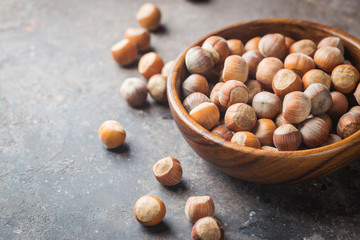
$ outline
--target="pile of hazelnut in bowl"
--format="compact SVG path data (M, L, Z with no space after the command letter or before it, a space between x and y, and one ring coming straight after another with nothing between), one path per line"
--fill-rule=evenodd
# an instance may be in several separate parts
M321 25L316 26L302 37L295 26L293 34L289 26L294 25L309 24L308 22L287 20L274 20L269 24L289 25L279 31L268 32L273 26L266 30L266 20L262 20L231 26L206 37L186 50L178 59L172 74L169 79L168 92L170 106L175 119L184 137L198 154L224 172L236 177L255 182L273 183L300 182L326 175L349 163L350 159L360 155L359 139L360 127L360 96L359 71L346 57L346 50L342 38L324 33L314 35L316 39L311 39L311 31L319 31L317 27L332 28ZM335 164L328 162L336 155L331 149L344 148L343 144L335 144L355 134L355 145L342 163ZM254 23L260 25L260 35L241 41L245 38L240 31L250 24L254 29ZM295 166L303 166L296 174L285 172L290 176L283 178L275 175ZM315 157L319 155L319 162L305 159ZM179 109L177 100L181 102L185 113ZM258 174L261 169L265 170L265 174ZM322 159L318 152L325 153ZM288 31L289 35L280 32ZM357 65L360 60L354 59ZM292 163L285 163L295 159ZM261 166L260 162L266 163Z

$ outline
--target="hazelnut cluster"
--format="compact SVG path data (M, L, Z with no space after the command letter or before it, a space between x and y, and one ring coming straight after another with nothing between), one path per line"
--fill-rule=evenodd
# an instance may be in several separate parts
M359 71L344 58L344 45L338 37L327 37L316 43L309 39L295 40L278 33L273 33L251 39L244 45L239 39L231 39L227 40L218 36L212 36L206 39L201 46L196 46L188 50L185 57L185 64L189 74L182 84L183 106L192 118L203 127L226 140L245 146L273 151L290 151L307 148L313 148L334 143L351 135L360 129L360 96ZM348 111L351 106L355 107Z

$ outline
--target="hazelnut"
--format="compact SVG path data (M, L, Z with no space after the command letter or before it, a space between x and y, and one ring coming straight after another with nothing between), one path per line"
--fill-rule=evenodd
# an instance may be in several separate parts
M259 44L258 46L259 50L264 57L275 57L280 59L284 58L288 51L285 42L285 38L282 34L276 33L270 33L272 34L267 34L260 39Z
M230 52L229 55L237 55L242 56L245 52L244 46L241 40L235 39L230 39L228 40L227 41L228 47Z
M285 37L285 44L288 51L289 51L291 46L295 41L295 40L289 37Z
M299 91L296 91L289 93L284 97L283 106L283 117L289 122L294 124L299 123L303 121L309 116L311 109L311 99L304 93Z
M360 130L360 112L349 112L345 114L339 119L339 121L337 127L337 132L340 137L345 138L349 137L351 135Z
M326 86L320 83L312 83L304 92L311 100L311 114L315 115L320 115L325 114L326 111L328 111L332 104L332 98L330 92Z
M348 111L351 112L360 112L360 106L354 106Z
M155 4L149 2L144 4L143 4L138 11L136 16L137 20L141 26L147 29L152 31L157 29L159 27L161 19L161 13L159 9Z
M256 77L256 72L258 64L259 64L264 57L262 55L259 50L255 49L256 50L251 50L247 52L242 55L243 59L244 59L248 66L248 73L249 77L254 78Z
M353 94L358 104L360 105L360 83L359 83L356 89Z
M187 112L189 112L195 107L204 102L210 102L210 100L207 96L202 93L198 92L194 92L185 98L183 102L183 105Z
M249 93L247 88L246 85L239 81L235 80L230 80L224 83L219 91L219 103L225 108L227 108L232 105L236 103L246 103L248 100L248 95Z
M302 53L291 53L285 58L284 62L284 66L286 69L290 69L295 71L300 74L298 75L301 77L307 72L310 70L315 68L315 64L314 60L310 57Z
M347 110L348 106L348 101L345 95L339 92L335 91L331 92L332 101L332 105L331 106L326 113L331 117L331 118L336 119L340 118Z
M118 147L122 145L125 140L126 136L126 132L122 125L118 122L114 120L107 120L101 124L98 130L98 135L101 141L105 147L109 149L113 149Z
M283 117L283 113L281 113L276 117L275 122L276 126L279 127L283 125L284 124L290 124L290 122Z
M257 121L257 123L252 131L258 139L261 145L265 145L272 146L273 144L273 134L276 128L276 126L274 122L270 119L262 118Z
M153 167L153 173L158 182L159 182L164 185L168 186L172 186L177 184L181 181L182 177L182 168L180 163L177 158L171 157L166 157L164 158L159 160Z
M150 94L153 99L158 102L166 102L167 100L166 88L167 80L163 75L159 74L154 74L149 80L147 87Z
M261 146L260 150L261 149L262 150L273 151L277 151L275 152L280 151L276 148L271 146Z
M259 93L254 96L252 103L252 107L256 113L257 117L260 118L270 118L270 119L274 118L281 112L282 104L280 98L276 95L272 93L263 91Z
M161 75L162 75L167 79L173 66L174 66L175 61L174 60L170 60L172 61L167 62L163 67L161 71Z
M123 39L114 45L111 49L112 55L115 61L121 66L125 66L130 64L134 62L138 56L138 52L135 44L128 39Z
M255 148L259 149L261 145L258 139L253 133L245 131L238 131L240 132L236 132L231 139L231 142L235 143L239 145Z
M350 65L340 65L336 67L335 67L331 74L331 78L332 82L333 85L336 90L345 94L348 94L353 92L358 84L360 75L359 72L354 66Z
M326 114L321 114L323 115L319 115L315 117L318 117L325 121L325 122L328 127L329 131L333 130L332 129L332 119ZM308 118L313 118L314 116L315 115L310 114Z
M228 56L225 60L224 66L222 74L222 78L224 82L231 80L237 80L243 83L247 82L248 74L248 67L246 62L241 56L235 55L230 55L232 56Z
M225 125L220 125L216 127L211 131L211 132L216 135L226 140L227 141L231 141L231 139L233 135L232 131Z
M248 89L249 94L248 99L248 104L251 104L254 96L260 92L264 91L263 90L262 86L260 82L256 80L248 80L245 84Z
M213 217L215 212L215 206L213 201L211 197L207 196L195 196L188 198L188 199L185 206L185 214L188 219L193 223L194 223L198 220L204 217L210 216Z
M315 43L311 40L307 39L302 39L304 40L300 40L292 44L290 48L290 53L302 53L311 57L313 57L315 52L317 48Z
M302 78L303 85L304 89L307 89L310 84L316 83L320 83L324 85L330 90L331 84L331 79L330 75L319 69L313 69L307 72L306 72Z
M309 118L302 122L300 126L300 131L302 138L303 142L306 146L311 148L320 146L323 143L327 140L329 134L329 130L327 125L326 125L325 121L317 117L313 117L315 118Z
M224 84L224 82L219 82L217 83L216 83L214 87L212 89L210 94L210 98L211 102L215 103L215 104L219 109L222 113L223 112L227 109L225 108L220 104L219 99L219 92L221 88Z
M217 107L214 103L207 102L203 102L191 110L189 114L195 121L203 127L208 130L212 129L219 121L220 117L220 113Z
M226 126L231 130L235 132L242 131L249 131L255 126L257 119L255 111L248 105L244 103L237 103L232 105L226 110L224 119L225 121Z
M247 41L247 42L244 47L244 48L246 52L249 51L253 50L258 49L259 42L261 38L262 37L255 37L251 39Z
M275 94L282 99L286 96L285 95L291 92L296 91L301 91L302 89L302 81L300 77L293 71L288 69L280 69L275 75L272 82L272 88Z
M256 79L262 83L263 87L269 90L273 89L272 88L272 82L273 78L275 75L279 70L284 68L282 61L277 58L271 57L267 57L269 58L265 58L258 64L256 74Z
M329 135L326 141L321 144L322 146L326 146L340 141L343 139L341 137L335 134L329 134Z
M224 230L219 221L212 217L206 217L199 219L195 224L192 229L192 239L195 240L224 240Z
M220 62L223 62L229 54L229 48L227 42L224 38L217 36L212 36L208 38L207 38L202 45L202 48L208 50L211 54L212 55L214 64L216 64Z
M139 73L146 79L149 80L149 78L155 74L160 73L164 65L164 63L162 59L157 53L153 52L150 52L145 54L140 58L138 66L138 68Z
M297 149L301 145L302 139L300 131L295 127L291 124L283 124L274 131L273 136L273 140L274 144L278 150L283 151L293 151Z
M144 28L128 28L125 33L125 38L128 39L134 43L139 51L143 51L148 49L150 46L150 34L148 30Z
M334 47L324 47L320 48L315 52L314 59L315 62L318 67L327 72L331 72L336 66L344 63L344 57L340 50L338 48Z
M344 46L340 38L336 37L325 37L327 38L323 38L318 44L317 48L321 48L327 46L334 47L338 48L341 52L343 55L344 53Z
M206 95L210 94L209 93L209 87L208 82L204 76L197 74L193 74L186 78L182 84L182 88L184 97L186 97L195 92L200 92Z
M144 80L137 78L127 78L123 83L120 89L120 93L121 95L127 102L131 107L138 107L142 105L146 102L148 89L146 84Z
M204 75L209 74L214 66L213 58L211 53L209 51L198 46L197 46L190 48L187 52L185 58L185 63L187 68L190 73L196 73Z
M136 220L143 225L148 226L154 226L160 223L164 217L166 213L166 209L164 204L163 201L156 197L151 195L146 195L141 197L140 197L135 204L134 209L134 215Z

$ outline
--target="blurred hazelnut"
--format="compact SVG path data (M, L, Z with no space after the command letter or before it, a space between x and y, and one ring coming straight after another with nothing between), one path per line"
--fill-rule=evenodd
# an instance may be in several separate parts
M259 44L258 46L259 50L264 57L275 57L280 59L284 58L288 51L285 42L285 38L282 34L276 33L270 33L272 34L267 34L260 39Z
M120 66L124 66L128 65L132 63L137 59L138 55L138 51L136 45L128 39L123 39L114 45L111 49L112 55L114 59Z
M290 122L283 117L283 113L281 113L276 117L275 122L276 126L279 127L285 124L290 124Z
M325 114L326 111L328 111L332 104L332 98L330 92L326 86L320 83L313 83L303 92L310 98L311 102L311 114L315 115L320 115Z
M219 121L220 117L220 113L218 109L214 103L207 102L203 102L191 110L189 114L195 121L203 127L208 130L212 129Z
M204 75L209 74L214 66L213 58L211 53L209 51L198 46L197 46L190 48L187 52L185 58L185 63L187 68L190 73L195 73Z
M291 46L295 41L295 40L289 37L285 37L285 44L288 51L289 52Z
M150 52L145 54L140 58L138 66L138 68L139 73L146 79L149 80L149 78L155 74L160 73L164 65L164 63L162 59L157 53L153 52Z
M174 66L175 61L174 60L170 60L172 61L167 62L163 67L161 71L161 75L162 75L167 79L170 73L171 68Z
M329 134L329 130L327 125L326 125L325 121L317 117L313 117L315 118L309 118L302 122L300 126L300 131L302 138L303 143L308 147L312 148L315 147L321 146L321 144L325 142L327 139Z
M345 95L339 92L335 91L331 92L332 101L332 105L331 106L326 113L331 117L331 118L336 119L340 118L347 110L348 106L348 101Z
M149 80L147 87L150 94L153 99L158 102L166 102L167 100L166 88L167 80L165 77L160 74L154 74Z
M225 121L226 126L231 130L235 132L242 131L249 131L255 126L257 119L255 111L248 105L244 103L237 103L232 105L226 110L224 119Z
M253 133L245 131L239 131L234 134L231 140L231 142L235 143L239 145L255 148L259 149L261 145L258 139Z
M127 78L123 83L120 89L120 93L121 95L127 102L131 107L138 107L142 105L146 102L148 89L146 84L144 80L137 78Z
M180 163L177 158L171 157L166 157L164 158L159 160L153 167L153 173L158 182L159 182L164 185L168 186L172 186L177 184L181 181L182 177L182 168Z
M289 93L284 97L283 106L283 117L289 122L294 124L299 123L303 121L309 116L311 109L311 99L304 93L299 91L296 91Z
M225 108L220 104L219 99L219 92L221 88L224 84L224 82L219 82L217 83L216 83L214 87L212 89L210 94L210 98L211 102L215 103L215 104L219 109L222 113L223 112L227 109Z
M128 39L135 44L138 50L138 51L142 51L147 50L150 46L150 34L148 30L144 28L128 28L125 33L125 38Z
M182 86L183 94L185 98L191 94L192 93L196 92L200 92L208 96L209 92L209 87L208 82L204 76L197 74L193 74L186 78L182 84Z
M280 69L275 75L272 82L272 88L275 94L282 99L286 96L285 95L291 92L296 91L301 91L302 89L302 81L300 77L292 70L288 69Z
M246 62L241 56L235 55L230 55L232 56L228 56L225 60L222 76L224 82L231 80L237 80L243 83L247 82L248 74L248 67Z
M314 60L310 57L302 53L291 53L285 58L284 63L284 68L294 70L301 74L300 77L301 77L310 70L315 68L315 64Z
M348 111L351 112L360 112L360 106L354 106Z
M359 72L354 66L350 65L338 65L338 66L334 68L331 74L331 78L332 82L333 85L336 90L345 94L348 94L353 92L359 82L360 75Z
M126 132L122 125L118 122L114 120L107 120L101 124L98 131L98 135L101 141L106 148L111 149L116 148L122 145L125 140L126 136Z
M338 48L334 47L324 47L320 48L315 52L314 59L315 62L318 67L327 72L331 72L336 66L344 63L344 57L340 50Z
M208 216L213 217L215 212L215 206L213 201L211 197L207 196L195 196L188 198L188 199L185 206L185 215L187 216L188 220L194 223L198 220L204 217Z
M251 39L247 41L247 42L244 47L244 48L246 52L252 50L258 49L259 42L261 38L262 37L255 37Z
M143 4L138 11L136 16L137 20L141 26L151 31L155 30L159 27L161 20L161 13L159 9L155 4L149 2L144 4Z
M195 107L204 102L210 102L210 100L207 96L202 93L198 92L194 92L186 97L183 102L183 105L187 112L189 112Z
M274 118L281 112L282 104L280 98L276 95L272 93L263 91L259 93L254 96L252 103L252 107L254 111L255 111L258 118L270 118L270 119Z
M256 79L262 83L263 87L269 90L272 90L272 82L273 78L275 75L279 70L284 68L282 61L277 58L272 57L268 57L266 58L265 58L258 64L256 74Z
M228 39L227 42L229 49L230 52L229 55L237 55L242 56L245 52L244 46L241 40L235 39Z
M229 54L229 48L227 42L224 38L217 36L212 36L208 38L207 38L202 45L202 48L208 50L211 54L212 55L214 64L216 64L220 62L223 62Z
M341 137L335 134L329 134L329 135L326 141L321 144L321 146L325 146L341 141L342 139Z
M134 215L136 220L143 225L148 226L154 226L160 223L164 217L166 213L166 209L164 204L163 201L158 198L154 196L149 195L145 195L138 199L134 207Z
M306 72L302 78L303 85L304 89L307 89L310 84L316 83L320 83L324 85L330 90L331 84L331 79L330 75L319 69L313 69L307 72Z
M259 64L264 57L262 55L259 50L255 49L256 50L251 50L247 52L242 55L243 59L244 59L248 66L248 74L250 78L255 78L256 76L256 72L258 64Z
M300 40L292 44L290 48L290 53L302 53L311 57L313 57L315 52L317 48L315 43L311 40L307 39L302 39L304 40Z
M297 149L298 149L301 144L302 140L301 134L299 130L291 124L283 124L274 131L273 136L273 140L274 144L278 150L283 151L293 151Z
M318 43L317 48L321 48L327 46L334 47L338 48L341 52L343 55L344 53L344 46L340 38L336 37L328 37L324 38Z
M247 88L246 85L239 81L235 80L230 80L226 82L225 82L219 91L219 103L225 108L227 108L232 105L236 103L245 103L248 101L248 97L249 93Z

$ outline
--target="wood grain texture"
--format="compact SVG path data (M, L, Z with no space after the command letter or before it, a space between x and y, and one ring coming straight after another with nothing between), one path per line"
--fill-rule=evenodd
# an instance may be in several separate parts
M251 182L270 184L278 183L283 184L306 182L315 179L326 176L344 167L360 155L360 131L350 137L332 145L313 149L289 152L273 152L243 147L224 140L212 134L192 120L183 107L181 101L180 85L186 74L184 59L187 48L177 59L168 81L168 98L172 113L177 125L185 139L197 154L221 171L234 177ZM266 19L246 22L229 26L206 36L191 45L188 49L194 46L199 45L208 37L214 35L222 36L226 39L237 38L245 42L251 38L269 33L281 33L295 39L311 39L317 43L326 36L336 36L342 39L345 47L346 58L350 60L358 70L360 66L360 41L347 33L331 27L306 21L287 19Z

